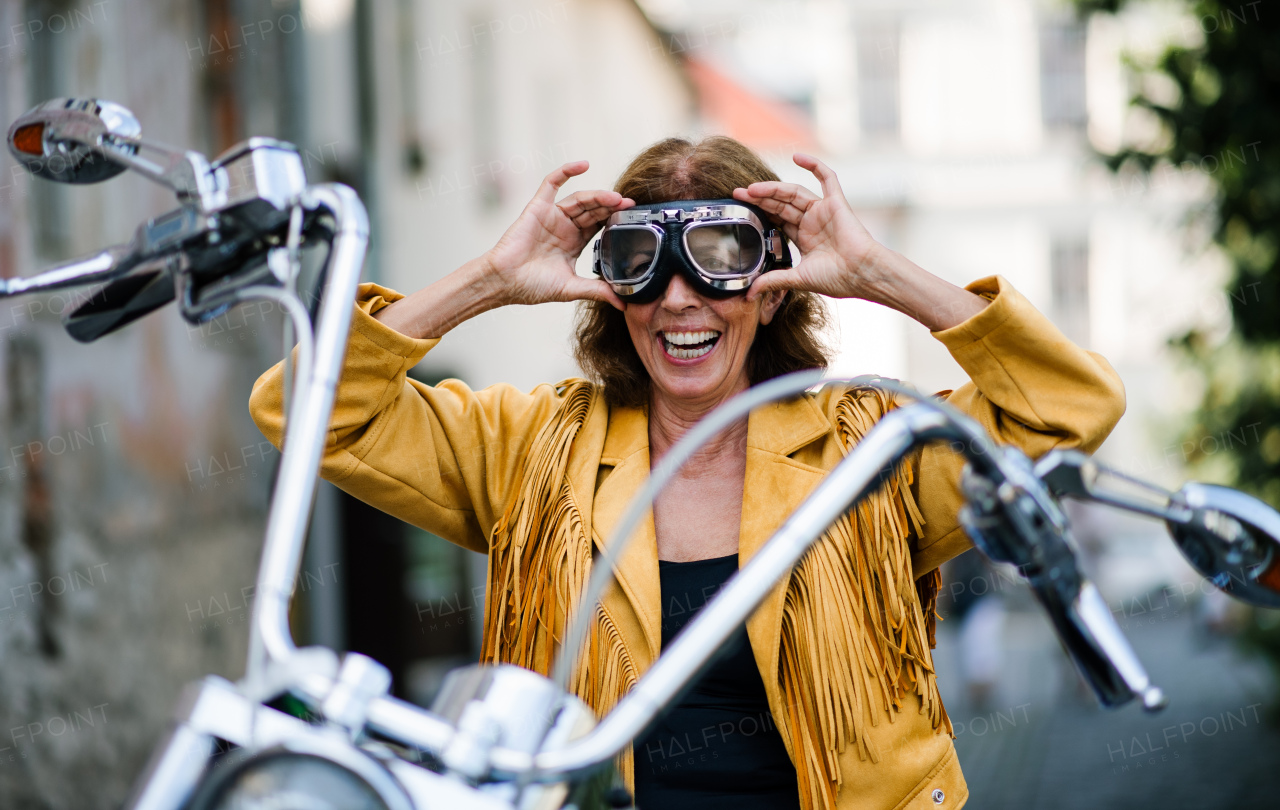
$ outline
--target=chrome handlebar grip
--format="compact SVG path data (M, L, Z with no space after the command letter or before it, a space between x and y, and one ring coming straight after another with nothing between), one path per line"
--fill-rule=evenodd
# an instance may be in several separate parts
M1096 650L1107 663L1107 668L1098 673L1117 677L1128 693L1139 698L1143 710L1149 712L1159 711L1167 706L1167 699L1163 691L1152 683L1144 667L1116 622L1111 609L1092 582L1085 580L1068 615L1072 618L1074 627L1086 637L1089 650ZM1086 665L1089 660L1078 652L1072 655L1078 665ZM1102 701L1105 706L1116 705Z

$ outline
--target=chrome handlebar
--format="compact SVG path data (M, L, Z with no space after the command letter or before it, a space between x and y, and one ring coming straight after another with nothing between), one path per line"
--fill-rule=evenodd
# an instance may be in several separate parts
M0 279L0 298L78 287L111 280L136 265L132 245L117 245L109 247L94 255L78 258L58 265L35 276Z
M288 624L288 605L298 573L336 390L344 358L352 311L369 236L367 213L355 192L346 186L313 186L304 193L310 202L331 212L337 219L315 337L315 356L309 367L299 363L277 480L271 503L254 607L247 678L251 681L264 676L270 662L286 660L296 648Z

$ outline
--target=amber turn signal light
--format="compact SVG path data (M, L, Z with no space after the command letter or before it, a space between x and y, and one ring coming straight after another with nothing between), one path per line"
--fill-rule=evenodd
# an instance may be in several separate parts
M1280 593L1280 554L1276 554L1276 559L1274 559L1265 571L1259 574L1256 578L1257 582L1275 592Z
M43 123L35 123L21 127L14 132L12 142L14 148L25 153L37 156L43 155Z

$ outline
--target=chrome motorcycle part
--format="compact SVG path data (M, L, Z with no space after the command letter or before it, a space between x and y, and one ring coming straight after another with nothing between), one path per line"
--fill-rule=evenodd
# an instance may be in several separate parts
M1185 521L1167 520L1168 529L1176 544L1193 567L1217 587L1233 597L1261 607L1280 608L1280 514L1258 499L1236 490L1214 485L1190 482L1174 494L1172 500L1191 511Z
M1025 454L1011 447L996 448L992 456L999 473L982 472L971 462L963 473L961 487L967 501L960 511L960 522L978 549L991 560L1014 564L1041 603L1081 674L1103 706L1116 707L1140 696L1143 709L1156 712L1167 704L1162 691L1154 685L1096 589L1079 571L1067 519Z
M290 739L268 749L257 751L240 750L229 754L213 768L191 800L185 810L250 810L254 808L287 807L293 810L414 810L414 804L399 783L383 765L372 757L342 741L312 738L307 740Z
M296 649L288 623L288 606L300 565L311 504L317 484L321 458L346 347L347 336L369 234L367 214L356 193L344 185L326 185L309 188L304 196L307 207L318 207L330 213L335 222L315 340L315 352L311 370L299 369L297 394L291 402L279 471L274 488L254 600L247 678L260 674L271 660L286 658Z
M750 561L730 580L664 652L636 685L587 737L558 751L547 751L536 757L535 768L544 773L577 772L620 751L707 666L717 651L773 589L780 577L790 572L831 523L865 495L875 490L900 459L919 442L937 438L967 438L942 411L928 403L891 410L858 444L858 452L850 453L825 478Z
M477 665L455 670L449 674L431 708L432 713L451 723L457 731L439 758L450 771L475 782L487 777L492 770L491 755L496 746L531 757L539 751L559 749L587 735L595 726L595 716L588 706L575 696L563 694L551 680L513 665L486 666ZM571 786L563 781L527 786L518 780L481 786L484 790L522 807L560 807Z
M173 190L182 201L197 204L206 211L216 208L221 195L204 156L196 152L178 150L141 139L141 126L131 112L122 106L105 100L82 98L60 98L44 102L21 116L10 128L7 138L11 153L34 175L59 182L78 184L94 183L114 177L125 169L131 169ZM139 153L145 149L161 162L144 157Z
M307 184L302 159L296 147L286 142L264 137L253 137L231 147L213 161L210 168L218 179L224 197L218 210L225 211L248 206L246 215L288 213L291 203Z
M42 103L21 116L9 128L7 139L11 154L33 175L52 181L75 184L97 183L116 176L129 168L126 163L110 160L104 150L114 150L132 155L138 150L134 142L141 134L141 127L135 116L120 104L94 99L59 98Z
M1077 451L1054 450L1036 463L1036 474L1047 483L1057 496L1088 500L1163 519L1176 545L1195 570L1226 594L1259 607L1280 608L1280 515L1267 504L1238 490L1190 481L1175 493L1111 469ZM1128 493L1103 483L1110 478L1129 486Z
M388 669L376 661L364 655L349 652L345 655L332 690L321 706L324 718L343 727L353 734L358 734L364 726L369 704L376 698L386 694L391 686L391 675Z
M0 298L87 285L114 277L119 271L120 264L131 254L131 245L117 245L105 249L94 255L75 259L52 268L34 276L0 279Z

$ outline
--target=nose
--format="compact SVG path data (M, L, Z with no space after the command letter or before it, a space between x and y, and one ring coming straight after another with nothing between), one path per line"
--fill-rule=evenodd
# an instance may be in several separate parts
M676 312L681 312L699 308L703 305L702 298L680 274L674 274L660 300L661 306L669 311Z

